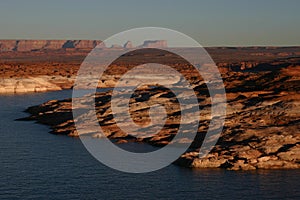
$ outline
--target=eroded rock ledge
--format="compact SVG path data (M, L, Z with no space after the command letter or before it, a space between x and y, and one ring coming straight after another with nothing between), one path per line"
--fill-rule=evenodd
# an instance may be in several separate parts
M227 94L227 112L224 129L218 143L206 157L199 159L198 152L210 121L210 99L204 83L200 81L194 83L194 89L201 98L199 98L199 106L203 110L197 135L194 141L185 140L171 141L179 144L186 142L193 142L189 150L174 163L185 167L202 168L223 168L233 170L276 169L289 169L300 168L300 93L300 65L278 67L273 70L248 71L230 71L222 74ZM159 102L168 108L167 112L170 116L163 130L156 135L143 138L132 137L120 130L116 125L110 109L110 99L111 91L97 94L96 99L97 116L99 123L103 128L105 135L115 142L144 142L158 146L163 146L169 143L177 131L180 114L175 98L170 91L158 87L154 89L150 88L136 91L130 102L131 115L137 124L146 124L149 120L148 113L150 102ZM54 100L26 109L32 115L25 120L35 120L40 123L50 125L54 134L62 134L70 136L78 136L75 128L71 110L71 99L60 101ZM78 109L84 109L88 102L83 102ZM94 137L103 137L95 134ZM87 125L87 133L90 131Z

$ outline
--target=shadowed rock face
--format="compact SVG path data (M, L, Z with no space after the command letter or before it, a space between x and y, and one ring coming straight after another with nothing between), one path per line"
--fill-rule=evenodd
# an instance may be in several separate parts
M231 53L235 51L243 51L232 55L236 55L230 60L226 57L220 59L219 54L212 54L219 66L227 93L227 115L221 117L225 118L225 125L217 144L207 156L201 159L197 156L211 118L211 104L210 97L205 84L201 78L194 77L194 73L189 67L169 55L164 55L166 64L174 65L177 70L191 79L194 90L198 96L199 106L202 110L198 127L190 127L199 130L194 141L186 140L171 141L179 145L188 142L193 142L189 150L178 159L175 163L182 166L198 168L224 168L234 170L300 168L300 111L300 60L295 51L284 50L281 55L279 49L265 50L247 49L230 49ZM96 107L98 122L102 127L106 136L115 142L145 142L157 146L163 146L169 143L177 132L180 121L180 109L176 101L176 97L169 91L161 87L146 87L136 91L132 96L129 109L131 116L136 123L143 126L149 124L149 109L153 102L159 102L167 109L168 118L164 127L158 134L140 137L128 135L118 128L113 117L110 106L111 91L96 94ZM78 136L72 116L71 105L71 99L61 101L53 100L40 105L31 107L27 111L32 115L26 120L34 120L52 126L52 133L73 136ZM114 81L118 79L121 74L131 67L125 64L128 57L124 56L114 64L108 74L115 74ZM254 54L255 51L273 54L275 58L261 58L261 54L258 54L260 59L255 59L251 56L247 57L247 61L236 57L245 54ZM87 118L92 114L84 111L88 102L82 101L78 109L85 113L76 120ZM222 52L222 49L210 49L211 52ZM102 135L91 133L93 137L104 137ZM86 133L93 129L87 125ZM283 52L293 56L284 57ZM139 63L138 56L133 61ZM156 57L148 59L155 61ZM222 53L228 53L228 49ZM135 55L130 55L131 59ZM116 83L112 81L112 86Z

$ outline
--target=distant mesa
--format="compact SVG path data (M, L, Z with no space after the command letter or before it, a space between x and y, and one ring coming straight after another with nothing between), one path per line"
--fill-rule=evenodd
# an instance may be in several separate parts
M1 52L6 51L16 51L20 52L31 51L47 50L72 49L92 49L96 47L97 45L101 44L99 48L105 48L105 44L98 40L0 40L0 50Z
M76 49L92 49L98 46L98 48L107 49L104 43L98 40L0 40L0 52L10 51L23 52L38 51L45 50ZM167 48L167 40L146 40L142 45L135 47L138 48ZM135 48L131 41L127 41L123 46L116 44L112 45L109 49L130 49Z
M123 49L123 47L122 46L117 44L113 44L111 47L111 49Z
M167 42L166 40L145 40L143 44L137 47L138 48L166 48L168 47ZM124 45L123 47L126 49L136 48L133 45L131 41L127 41Z
M165 40L146 40L141 47L146 48L167 48L167 41Z

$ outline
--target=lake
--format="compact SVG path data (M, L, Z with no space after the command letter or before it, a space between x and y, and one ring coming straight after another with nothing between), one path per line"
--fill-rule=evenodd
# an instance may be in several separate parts
M228 171L220 169L189 169L171 165L161 170L145 174L132 174L124 173L110 169L93 158L84 147L79 139L63 136L49 134L49 127L31 122L13 120L29 115L23 112L28 106L36 105L52 99L63 99L71 96L71 90L31 94L0 96L1 105L0 110L0 199L145 199L264 199L300 199L300 170L268 170L246 171Z

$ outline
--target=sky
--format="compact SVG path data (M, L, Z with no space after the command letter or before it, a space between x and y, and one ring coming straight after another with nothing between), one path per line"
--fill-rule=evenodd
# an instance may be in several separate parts
M2 0L0 3L0 39L95 39L104 40L112 35L132 28L145 27L149 26L167 28L179 31L193 38L203 46L255 46L259 45L280 46L300 45L300 0L294 0L183 0L125 0L121 1L111 0L104 1L98 0Z

